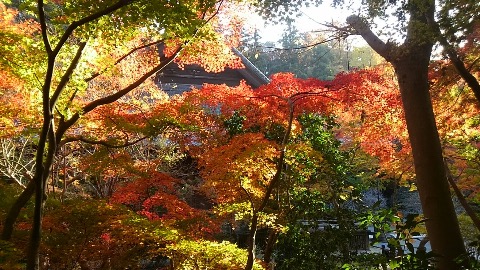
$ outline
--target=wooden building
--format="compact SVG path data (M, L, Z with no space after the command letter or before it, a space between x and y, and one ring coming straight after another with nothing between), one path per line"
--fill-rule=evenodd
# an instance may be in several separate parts
M171 96L190 90L193 87L201 87L204 83L215 84L225 84L229 86L238 86L241 80L243 80L254 89L269 82L269 79L259 70L240 52L236 49L232 49L235 54L240 57L244 66L242 69L236 69L226 68L223 72L215 73L206 72L200 65L185 65L183 70L174 61L168 65L161 71L156 74L155 81L161 88Z

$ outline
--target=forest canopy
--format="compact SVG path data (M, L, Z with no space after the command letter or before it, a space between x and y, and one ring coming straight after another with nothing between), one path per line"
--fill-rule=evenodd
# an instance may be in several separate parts
M320 1L40 1L0 1L0 230L0 269L273 269L387 269L477 269L479 263L476 243L480 222L476 216L480 197L478 186L479 130L479 4L472 1L365 1L360 13L353 13L343 25L330 25L334 39L316 33L300 33L289 20L305 5L317 5ZM244 81L233 87L222 83L191 86L191 90L171 97L153 78L173 63L184 69L194 64L211 73L245 68L244 60L230 48L238 48L261 71L269 77L270 82L254 89ZM242 12L255 12L267 17L287 21L287 28L276 45L260 42L259 32L244 33ZM370 27L374 19L392 14L405 38L400 41L382 40ZM411 213L398 202L402 189L417 197L417 212ZM359 34L370 47L350 48L343 37ZM442 46L443 58L431 59L433 46ZM460 202L454 206L451 194Z

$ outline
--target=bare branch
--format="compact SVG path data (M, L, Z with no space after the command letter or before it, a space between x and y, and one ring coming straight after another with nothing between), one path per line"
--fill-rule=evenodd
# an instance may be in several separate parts
M26 189L26 183L32 179L34 168L34 164L32 159L28 157L26 151L29 140L25 140L22 145L15 144L12 140L2 139L0 142L1 153L0 160L0 173L14 181L23 188Z
M61 141L60 146L62 146L68 143L76 141L84 142L85 143L104 146L108 148L123 148L134 145L135 144L139 142L148 138L148 136L145 136L130 142L126 142L122 144L112 144L106 141L98 140L93 140L86 138L82 136L77 136L75 137L69 137Z

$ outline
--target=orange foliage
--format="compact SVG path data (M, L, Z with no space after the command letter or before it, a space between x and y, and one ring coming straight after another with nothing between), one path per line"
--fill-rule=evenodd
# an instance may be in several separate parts
M480 190L478 173L480 168L478 161L480 156L480 110L479 101L475 98L473 93L466 83L461 79L452 63L447 60L441 60L434 62L431 66L429 76L431 87L431 94L439 132L442 143L445 158L449 167L457 181L457 185L468 195L467 198L477 202L480 201ZM478 40L479 27L476 27L469 37L466 45L459 49L459 53L466 65L470 67L469 71L478 79L480 74L480 70L479 66L474 64L478 59L480 48L475 40Z
M8 34L17 35L23 35L30 36L35 32L40 30L39 24L32 20L22 20L21 22L15 21L18 14L18 10L7 8L4 3L0 2L0 32L5 39L1 42L10 43L16 41L8 37Z
M275 171L275 166L274 159L278 154L277 147L274 142L265 139L263 135L258 133L246 133L235 137L226 145L217 147L203 154L199 159L199 164L202 169L202 176L205 181L203 188L208 192L209 190L217 200L222 203L238 201L240 198L249 199L244 196L253 196L257 201L264 196L265 188L272 179Z
M332 82L332 87L339 91L340 102L336 104L340 118L346 128L342 128L341 135L346 142L358 143L364 151L379 158L382 165L387 171L391 171L396 175L401 174L411 166L412 162L410 155L411 151L406 126L400 94L391 67L385 66L376 67L338 75Z
M299 79L287 73L273 75L270 83L254 90L244 84L237 87L228 87L224 85L205 85L200 89L195 89L173 99L171 104L161 104L156 107L154 114L161 113L175 119L180 131L173 134L170 139L174 140L193 157L198 158L205 182L204 188L212 193L220 202L230 202L247 194L260 198L275 169L274 161L278 155L279 147L275 142L265 139L264 135L277 126L286 129L290 111L293 107L295 117L303 113L337 114L342 127L338 132L338 137L346 148L359 146L368 153L378 157L384 169L397 176L405 173L411 166L410 147L398 88L390 67L378 67L339 75L332 81L321 81L314 79ZM244 118L241 123L244 134L230 135L224 123L236 113ZM292 126L292 138L299 130L299 124L295 119Z
M203 67L206 71L215 73L223 71L226 67L234 69L238 69L244 67L239 57L233 53L230 46L224 42L225 41L220 39L218 40L203 40L189 44L181 55L174 60L181 67L190 64L197 64ZM166 50L165 54L169 55L169 50Z
M15 66L16 57L20 53L24 52L23 43L18 41L26 36L30 36L34 33L39 30L38 24L32 20L20 20L17 18L18 14L17 10L8 8L0 1L0 37L2 40L2 45L0 48L0 102L2 105L0 108L0 137L5 136L11 136L23 130L27 122L34 125L37 122L32 119L35 115L32 111L32 107L37 105L32 104L31 97L24 92L24 83L12 70Z

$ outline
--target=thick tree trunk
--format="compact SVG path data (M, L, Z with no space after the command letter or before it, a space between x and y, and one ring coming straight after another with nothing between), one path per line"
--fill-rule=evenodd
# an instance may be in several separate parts
M433 251L441 256L437 261L437 268L444 270L461 269L453 260L465 254L465 249L454 209L446 176L441 147L430 98L428 80L428 66L430 54L427 48L406 49L402 59L394 62L401 93L409 136L413 153L417 185L424 215L426 219L426 227Z
M350 16L346 22L357 31L377 53L394 65L401 93L409 137L413 153L417 185L424 215L426 219L426 226L432 249L436 254L440 255L436 262L437 269L446 270L453 270L462 268L454 262L457 257L467 254L466 252L453 205L446 175L438 132L436 125L429 92L428 69L433 42L433 33L429 32L428 21L433 21L435 4L434 0L413 1L408 8L410 16L407 29L406 39L401 46L385 43L376 36L362 19L357 16Z

